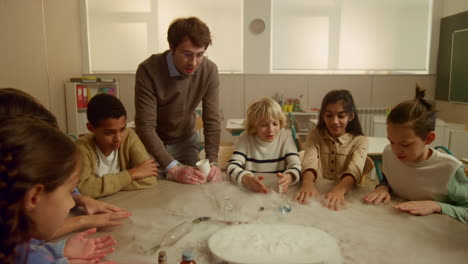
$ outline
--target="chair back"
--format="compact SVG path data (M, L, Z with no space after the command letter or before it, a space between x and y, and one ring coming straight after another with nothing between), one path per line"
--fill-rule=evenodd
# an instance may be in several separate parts
M288 120L292 135L292 136L298 152L302 150L302 143L300 138L297 133L298 129L297 123L295 119L295 118L291 112L289 112L288 115Z
M365 183L366 182L366 178L370 178L370 175L375 166L373 161L368 155L366 158L365 164L363 170L361 181L361 185Z
M448 154L452 156L454 156L453 154L447 147L443 146L437 146L433 148L437 150L440 149L444 150L447 154ZM465 168L464 169L465 174L468 178L468 168L465 167L466 162L462 158L462 162Z
M452 156L454 156L453 154L447 147L440 145L441 146L437 146L433 148L437 150L441 149L448 154Z

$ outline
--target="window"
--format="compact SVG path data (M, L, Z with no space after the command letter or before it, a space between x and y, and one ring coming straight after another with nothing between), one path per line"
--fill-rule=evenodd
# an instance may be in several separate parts
M417 73L424 74L428 73L433 5L433 0L274 0L261 1L225 0L82 0L83 36L83 52L85 73L135 72L138 65L152 54L162 52L168 48L167 39L167 29L172 20L179 17L197 16L208 24L212 33L213 45L208 48L206 55L217 64L220 72L243 72L244 67L251 73ZM250 23L253 18L265 19L267 31L257 36L248 31L244 32L244 23ZM243 45L248 47L245 55ZM251 63L245 67L242 63ZM248 11L244 18L244 10Z
M432 1L428 0L321 0L317 1L299 0L272 0L272 63L271 68L273 72L304 71L334 71L341 72L352 71L375 72L428 72L430 35L431 29Z
M82 19L85 30L83 34L84 42L84 54L85 73L128 72L135 72L139 63L140 63L152 54L162 52L168 48L167 37L167 28L174 19L180 17L196 16L205 22L209 26L212 36L213 44L207 49L206 56L216 62L220 71L231 72L242 72L242 57L243 29L242 16L243 0L220 1L214 0L199 0L195 1L183 0L82 0Z

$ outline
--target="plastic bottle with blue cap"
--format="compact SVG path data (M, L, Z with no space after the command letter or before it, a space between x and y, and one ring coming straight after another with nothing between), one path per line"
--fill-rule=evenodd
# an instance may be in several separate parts
M194 259L194 255L192 251L193 250L187 249L182 252L182 262L179 263L182 264L196 264L196 261Z

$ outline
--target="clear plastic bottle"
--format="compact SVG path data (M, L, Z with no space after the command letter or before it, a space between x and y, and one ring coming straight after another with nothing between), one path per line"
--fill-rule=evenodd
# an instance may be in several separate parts
M173 245L183 237L192 231L193 226L194 222L184 222L173 228L164 234L160 243L151 248L147 253L147 255L149 255L153 254L161 248L168 247L169 247Z
M193 227L193 223L191 222L184 222L170 230L164 235L162 240L161 243L161 247L167 247L171 246L181 239L183 237L192 231Z
M196 264L196 261L194 259L194 255L192 251L193 250L187 249L189 250L184 250L182 253L182 262L179 263L181 264Z

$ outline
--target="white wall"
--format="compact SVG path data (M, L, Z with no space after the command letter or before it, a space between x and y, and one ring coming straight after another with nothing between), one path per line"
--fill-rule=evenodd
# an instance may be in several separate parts
M81 75L81 47L79 11L79 1L46 0L0 0L0 33L2 37L0 44L0 87L14 87L25 91L37 98L50 110L55 114L62 129L66 129L66 119L63 82L70 77Z
M10 86L20 88L33 95L43 102L46 106L50 107L49 101L48 90L47 61L45 50L45 38L43 32L43 21L41 1L26 1L22 0L16 1L10 1L4 0L2 3L2 36L2 40L4 47L2 47L2 55L4 63L2 63L0 71L3 75L0 81L0 87Z
M66 120L64 82L71 77L81 76L82 63L81 56L81 38L79 33L81 29L79 13L79 1L44 0L45 22L46 47L48 63L48 76L49 80L48 87L49 91L50 109L57 117L61 128L66 129Z
M268 73L270 70L270 37L271 39L270 29L271 25L270 20L271 14L270 9L270 0L257 0L255 1L244 1L244 53L243 57L244 65L244 72L254 73ZM249 29L251 21L258 18L261 19L265 22L265 29L263 33L257 34L252 34Z
M442 17L450 16L452 15L466 11L468 11L468 1L464 0L445 0L443 2Z

